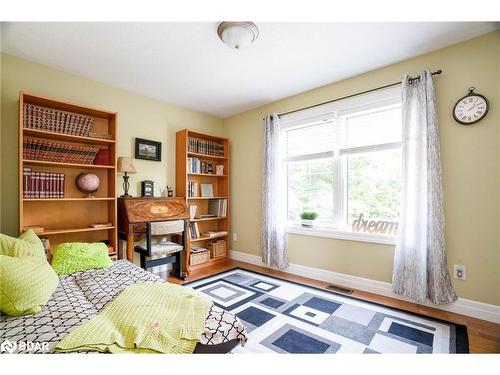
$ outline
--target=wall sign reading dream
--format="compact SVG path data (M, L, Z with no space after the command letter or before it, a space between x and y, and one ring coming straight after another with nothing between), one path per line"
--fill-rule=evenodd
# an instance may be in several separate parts
M368 219L364 219L363 214L360 214L359 218L353 221L352 226L352 231L357 232L374 233L390 235L396 235L398 228L398 222L378 220L378 221Z

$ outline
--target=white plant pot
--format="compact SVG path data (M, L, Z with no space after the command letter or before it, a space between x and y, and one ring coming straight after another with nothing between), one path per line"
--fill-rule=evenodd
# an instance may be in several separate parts
M315 220L303 219L301 219L301 225L304 227L314 227L315 223Z

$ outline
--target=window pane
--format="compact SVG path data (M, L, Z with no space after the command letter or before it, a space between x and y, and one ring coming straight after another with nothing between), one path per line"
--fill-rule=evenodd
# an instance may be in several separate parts
M300 213L304 211L314 211L318 213L318 222L328 223L333 224L333 184L334 180L333 169L333 161L331 157L325 159L301 161L288 163L288 217L291 221L300 219Z
M331 151L334 149L334 126L332 122L324 122L322 123L309 125L305 127L288 130L286 133L286 155L288 158L297 156L313 154Z
M347 224L350 224L362 214L365 219L398 221L399 217L399 196L401 189L401 148L396 149L347 154Z
M402 129L401 124L401 112L400 107L373 111L370 113L364 113L346 117L346 134L345 147L347 148L367 146L387 143L400 142Z

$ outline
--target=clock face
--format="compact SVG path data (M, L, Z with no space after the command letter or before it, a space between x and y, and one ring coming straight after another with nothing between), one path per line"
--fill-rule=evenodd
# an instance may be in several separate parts
M476 94L470 94L460 99L456 104L454 108L453 115L456 121L462 124L472 124L481 120L486 114L488 110L488 101L484 96Z

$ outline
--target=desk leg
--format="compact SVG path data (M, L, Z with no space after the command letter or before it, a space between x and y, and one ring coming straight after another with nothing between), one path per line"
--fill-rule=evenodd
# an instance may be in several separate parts
M127 257L128 261L133 262L134 256L134 235L127 235Z

